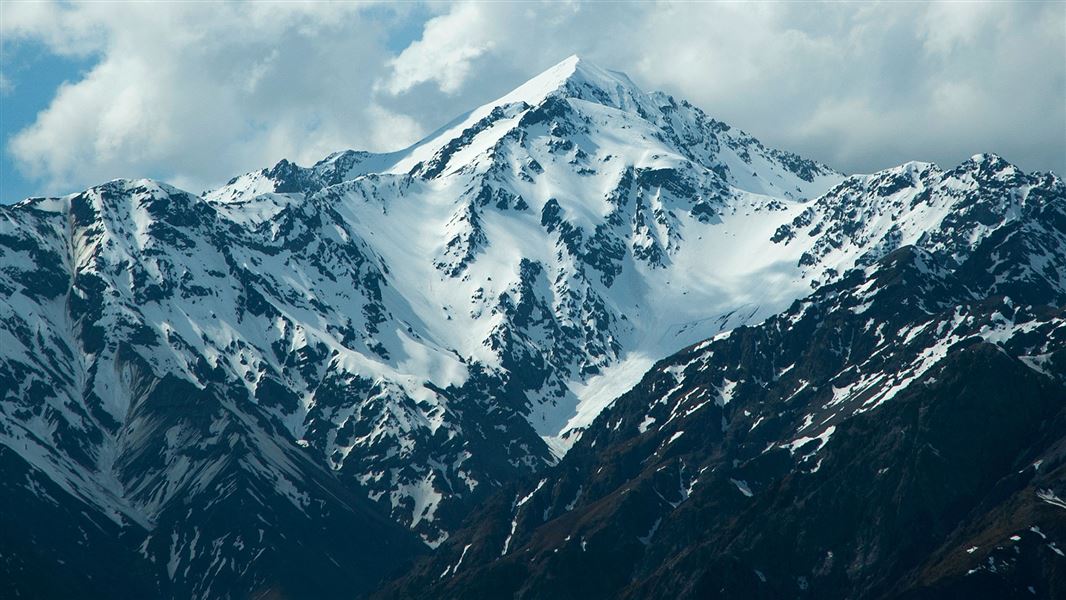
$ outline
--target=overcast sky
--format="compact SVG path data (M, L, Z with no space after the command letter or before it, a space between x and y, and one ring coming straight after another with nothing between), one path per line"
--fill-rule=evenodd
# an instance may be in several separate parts
M914 159L953 165L978 152L996 152L1026 169L1066 172L1066 3L893 3L805 4L663 3L659 4L499 3L370 4L366 3L187 3L57 4L0 2L0 131L3 141L0 201L11 202L32 194L72 192L117 177L156 177L197 193L244 171L271 165L284 156L307 165L338 149L394 150L407 145L455 116L500 95L571 54L628 74L645 90L665 89L774 146L792 150L847 172L869 172Z

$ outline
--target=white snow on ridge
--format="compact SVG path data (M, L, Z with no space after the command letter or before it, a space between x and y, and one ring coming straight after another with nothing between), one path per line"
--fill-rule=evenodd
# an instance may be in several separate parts
M911 163L873 175L850 177L763 146L745 133L710 119L696 108L660 93L645 94L628 77L571 57L508 94L459 118L409 148L386 154L339 152L306 169L287 162L239 177L201 198L146 180L115 182L60 199L38 199L0 210L0 234L22 235L61 258L64 277L101 281L102 293L72 285L69 298L108 297L96 322L109 336L103 348L83 353L63 293L47 302L17 290L0 305L0 365L37 365L48 352L61 357L70 380L47 403L76 429L98 427L64 405L81 405L89 389L118 423L126 422L135 374L115 356L120 342L143 358L154 376L172 375L202 390L212 382L205 369L216 370L252 396L275 385L295 398L268 408L289 435L322 452L332 469L367 459L351 470L410 527L431 525L445 496L442 481L472 489L492 479L472 471L470 450L441 457L418 446L464 435L447 389L462 386L479 370L507 376L533 375L512 401L558 459L612 400L634 387L655 361L695 343L776 314L832 272L841 273L865 256L929 238L955 209L959 195L975 185L965 173L948 177L930 165ZM55 425L1 415L1 440L70 489L86 476L62 471L64 460L48 453ZM108 479L119 440L106 436L95 457L103 488L87 490L115 513L138 510L108 503L125 493ZM28 251L1 248L0 289L22 289L16 275L35 259ZM855 208L863 228L852 237L836 237L842 210ZM364 455L409 461L413 472L382 468ZM91 224L74 225L72 205L80 197L93 215ZM723 406L731 400L734 382L728 381L709 401ZM171 480L184 481L190 466L174 459ZM874 193L896 177L908 183L883 197ZM966 233L973 244L993 228L984 225ZM447 532L421 532L428 544L441 543ZM1016 218L1024 192L1005 209L1006 218ZM791 227L796 235L773 243L779 231ZM153 507L175 489L168 481ZM303 497L294 488L288 496L298 505ZM525 458L542 461L542 447Z

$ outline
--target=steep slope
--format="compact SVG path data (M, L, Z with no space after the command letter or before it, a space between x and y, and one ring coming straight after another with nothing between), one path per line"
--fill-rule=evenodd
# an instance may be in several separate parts
M453 405L472 394L493 412L506 409L514 442L503 445L519 451L497 469L447 468L466 453L415 459L433 467L415 471L381 459L386 446L425 448L427 433L405 424L369 430L350 444L338 444L329 432L345 428L351 405L307 416L313 445L391 504L392 513L436 543L443 534L431 524L439 514L461 514L496 482L531 474L561 455L602 407L632 384L654 360L709 335L763 319L855 264L864 264L904 243L916 243L941 255L949 245L958 258L991 231L1039 205L1058 183L1052 175L1026 175L994 155L979 156L947 173L932 165L910 164L873 175L845 178L818 164L762 146L758 141L665 94L644 94L627 78L571 57L499 100L472 111L409 149L386 155L340 152L305 170L287 163L243 177L206 196L213 206L239 220L262 214L255 227L265 227L277 205L310 201L331 207L386 266L385 280L409 306L402 323L431 344L430 356L443 349L465 361L452 378L429 374L433 387L463 389L429 405ZM951 215L973 212L978 205L987 224L961 229ZM413 398L425 392L417 380L402 389ZM457 424L451 430L463 444L469 427ZM406 422L435 422L434 414L423 413ZM392 391L382 404L398 404ZM865 207L861 215L840 206ZM444 427L454 423L446 411Z
M14 454L8 464L18 480L50 481L64 491L72 528L84 528L79 511L110 521L100 536L116 535L164 594L209 597L251 590L290 592L302 573L320 583L323 595L349 585L362 589L414 554L403 531L380 519L381 512L434 548L501 487L538 478L578 440L604 407L634 384L655 361L703 338L762 321L856 265L868 265L904 244L912 244L943 269L965 268L988 240L1011 236L1015 253L1055 252L1061 242L1055 231L1010 232L1062 198L1062 184L1054 175L1026 174L995 155L979 155L950 171L913 163L871 175L846 177L821 164L776 150L668 95L642 92L628 77L571 57L505 96L456 119L413 147L384 155L345 150L307 168L287 162L239 177L200 197L148 180L118 180L63 198L38 198L0 209L0 443ZM1018 258L992 253L981 279L1003 271L1002 290L1030 289L1012 270ZM27 481L15 513L28 514L37 485ZM1028 273L1050 291L1062 281L1041 272Z
M381 596L512 597L819 597L1060 597L1066 590L1066 515L1061 501L1066 491L1066 200L1061 190L1039 210L986 238L956 270L929 252L908 245L842 277L756 327L742 327L692 347L657 364L640 383L600 416L562 462L530 487L496 498L439 553Z
M0 592L6 598L110 598L116 589L124 589L134 597L157 597L160 592L151 565L138 555L134 546L123 541L123 527L100 514L56 484L48 475L36 469L8 447L0 447L0 472L4 473L0 486L0 529L5 533L0 538ZM144 531L133 524L134 535L144 535Z
M0 228L5 268L0 282L6 301L2 306L4 362L0 363L0 389L4 393L0 435L15 473L26 471L24 490L53 489L40 502L69 508L70 528L86 529L83 519L110 533L103 537L141 561L133 570L171 597L239 597L260 587L305 597L351 589L366 589L418 550L406 534L371 505L358 485L340 483L332 473L296 444L281 420L291 396L280 383L265 385L276 371L231 331L265 326L259 318L268 305L257 290L264 277L246 268L237 239L203 200L167 187L143 181L111 183L62 200L33 200L5 210ZM78 557L83 572L98 576L109 571L108 546L86 537L95 555ZM35 595L43 581L38 575L4 579L12 594ZM358 257L349 253L330 273L358 272ZM305 585L297 565L316 562L316 586ZM42 545L37 554L59 560L74 548ZM27 498L8 514L26 517L42 513ZM298 354L277 343L272 361L294 361ZM247 381L226 372L226 364L256 369ZM4 556L19 562L21 550ZM359 531L360 544L349 541Z

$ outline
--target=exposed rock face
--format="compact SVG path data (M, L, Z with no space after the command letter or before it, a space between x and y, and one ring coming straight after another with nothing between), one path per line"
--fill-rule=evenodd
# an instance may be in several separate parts
M638 385L601 414L559 465L474 514L448 545L380 596L617 598L796 597L825 598L1060 597L1066 590L1066 503L1066 220L1066 206L1059 198L989 236L958 265L953 258L906 245L822 288L760 325L735 329L660 361Z
M1015 383L1041 398L1057 375L1058 311L1063 298L1063 183L1052 174L1025 174L996 155L979 155L950 171L915 162L870 175L844 176L821 164L772 149L683 101L638 89L626 76L571 58L410 148L391 154L341 151L308 168L284 161L198 196L150 180L116 180L67 197L33 199L0 208L0 443L9 526L28 534L1 542L4 579L26 593L109 592L113 580L151 597L240 597L255 592L314 597L369 589L421 552L440 546L476 512L485 527L509 530L508 557L563 514L580 514L594 497L606 502L645 470L598 455L605 448L633 448L647 468L691 445L684 462L646 477L675 477L687 499L700 476L722 481L738 509L756 504L766 488L804 477L832 453L834 433L895 407L978 336L970 366L1001 359L980 350L991 343L1021 361ZM631 580L665 566L648 557L673 522L661 509L596 509L604 520L625 528L614 555L618 593L644 593ZM541 521L505 506L493 522L493 497L550 479L524 506L539 506ZM473 543L463 564L486 570L503 537L492 551ZM55 529L24 531L24 515L49 514ZM710 419L697 433L679 426L691 419ZM655 361L708 337L645 374ZM713 560L747 561L740 550ZM458 593L463 577L443 583ZM600 412L636 384L607 414ZM115 556L106 566L90 554Z

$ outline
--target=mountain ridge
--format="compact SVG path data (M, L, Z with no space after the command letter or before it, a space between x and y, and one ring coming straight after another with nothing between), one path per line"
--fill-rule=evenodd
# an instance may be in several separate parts
M910 246L943 269L963 268L991 240L1010 235L1018 257L1041 249L1051 257L1062 242L1041 223L1058 223L1063 184L1055 174L1027 174L994 154L978 155L951 170L913 162L869 175L844 176L825 166L773 148L669 95L643 92L627 78L571 56L520 88L457 119L406 150L383 154L340 151L307 168L285 160L199 196L150 180L117 180L60 198L33 198L0 211L0 341L0 442L75 499L138 535L158 563L175 564L159 578L173 595L224 593L223 585L180 578L221 561L234 572L249 567L245 541L220 536L212 557L197 552L196 524L181 524L179 506L211 501L215 489L289 536L298 522L360 523L381 533L381 564L407 560L406 528L432 548L441 546L478 506L514 482L533 480L564 458L608 405L635 385L655 363L683 348L771 318L810 294ZM1061 280L990 261L1006 288L1061 289ZM271 547L282 564L287 551L279 540ZM339 553L308 543L309 552Z
M759 325L741 327L688 348L656 364L635 387L604 411L561 463L534 481L501 494L472 516L446 547L379 593L379 597L475 597L488 591L507 597L855 597L1058 597L1063 585L1060 545L1066 530L1060 504L1066 462L1062 398L1066 393L1063 303L1066 298L1065 196L987 239L957 272L929 252L908 245L849 273ZM1051 285L1019 285L1003 296L1001 281L1032 282L1034 277ZM1007 253L1017 259L1009 275L995 267ZM982 282L973 273L993 274Z

